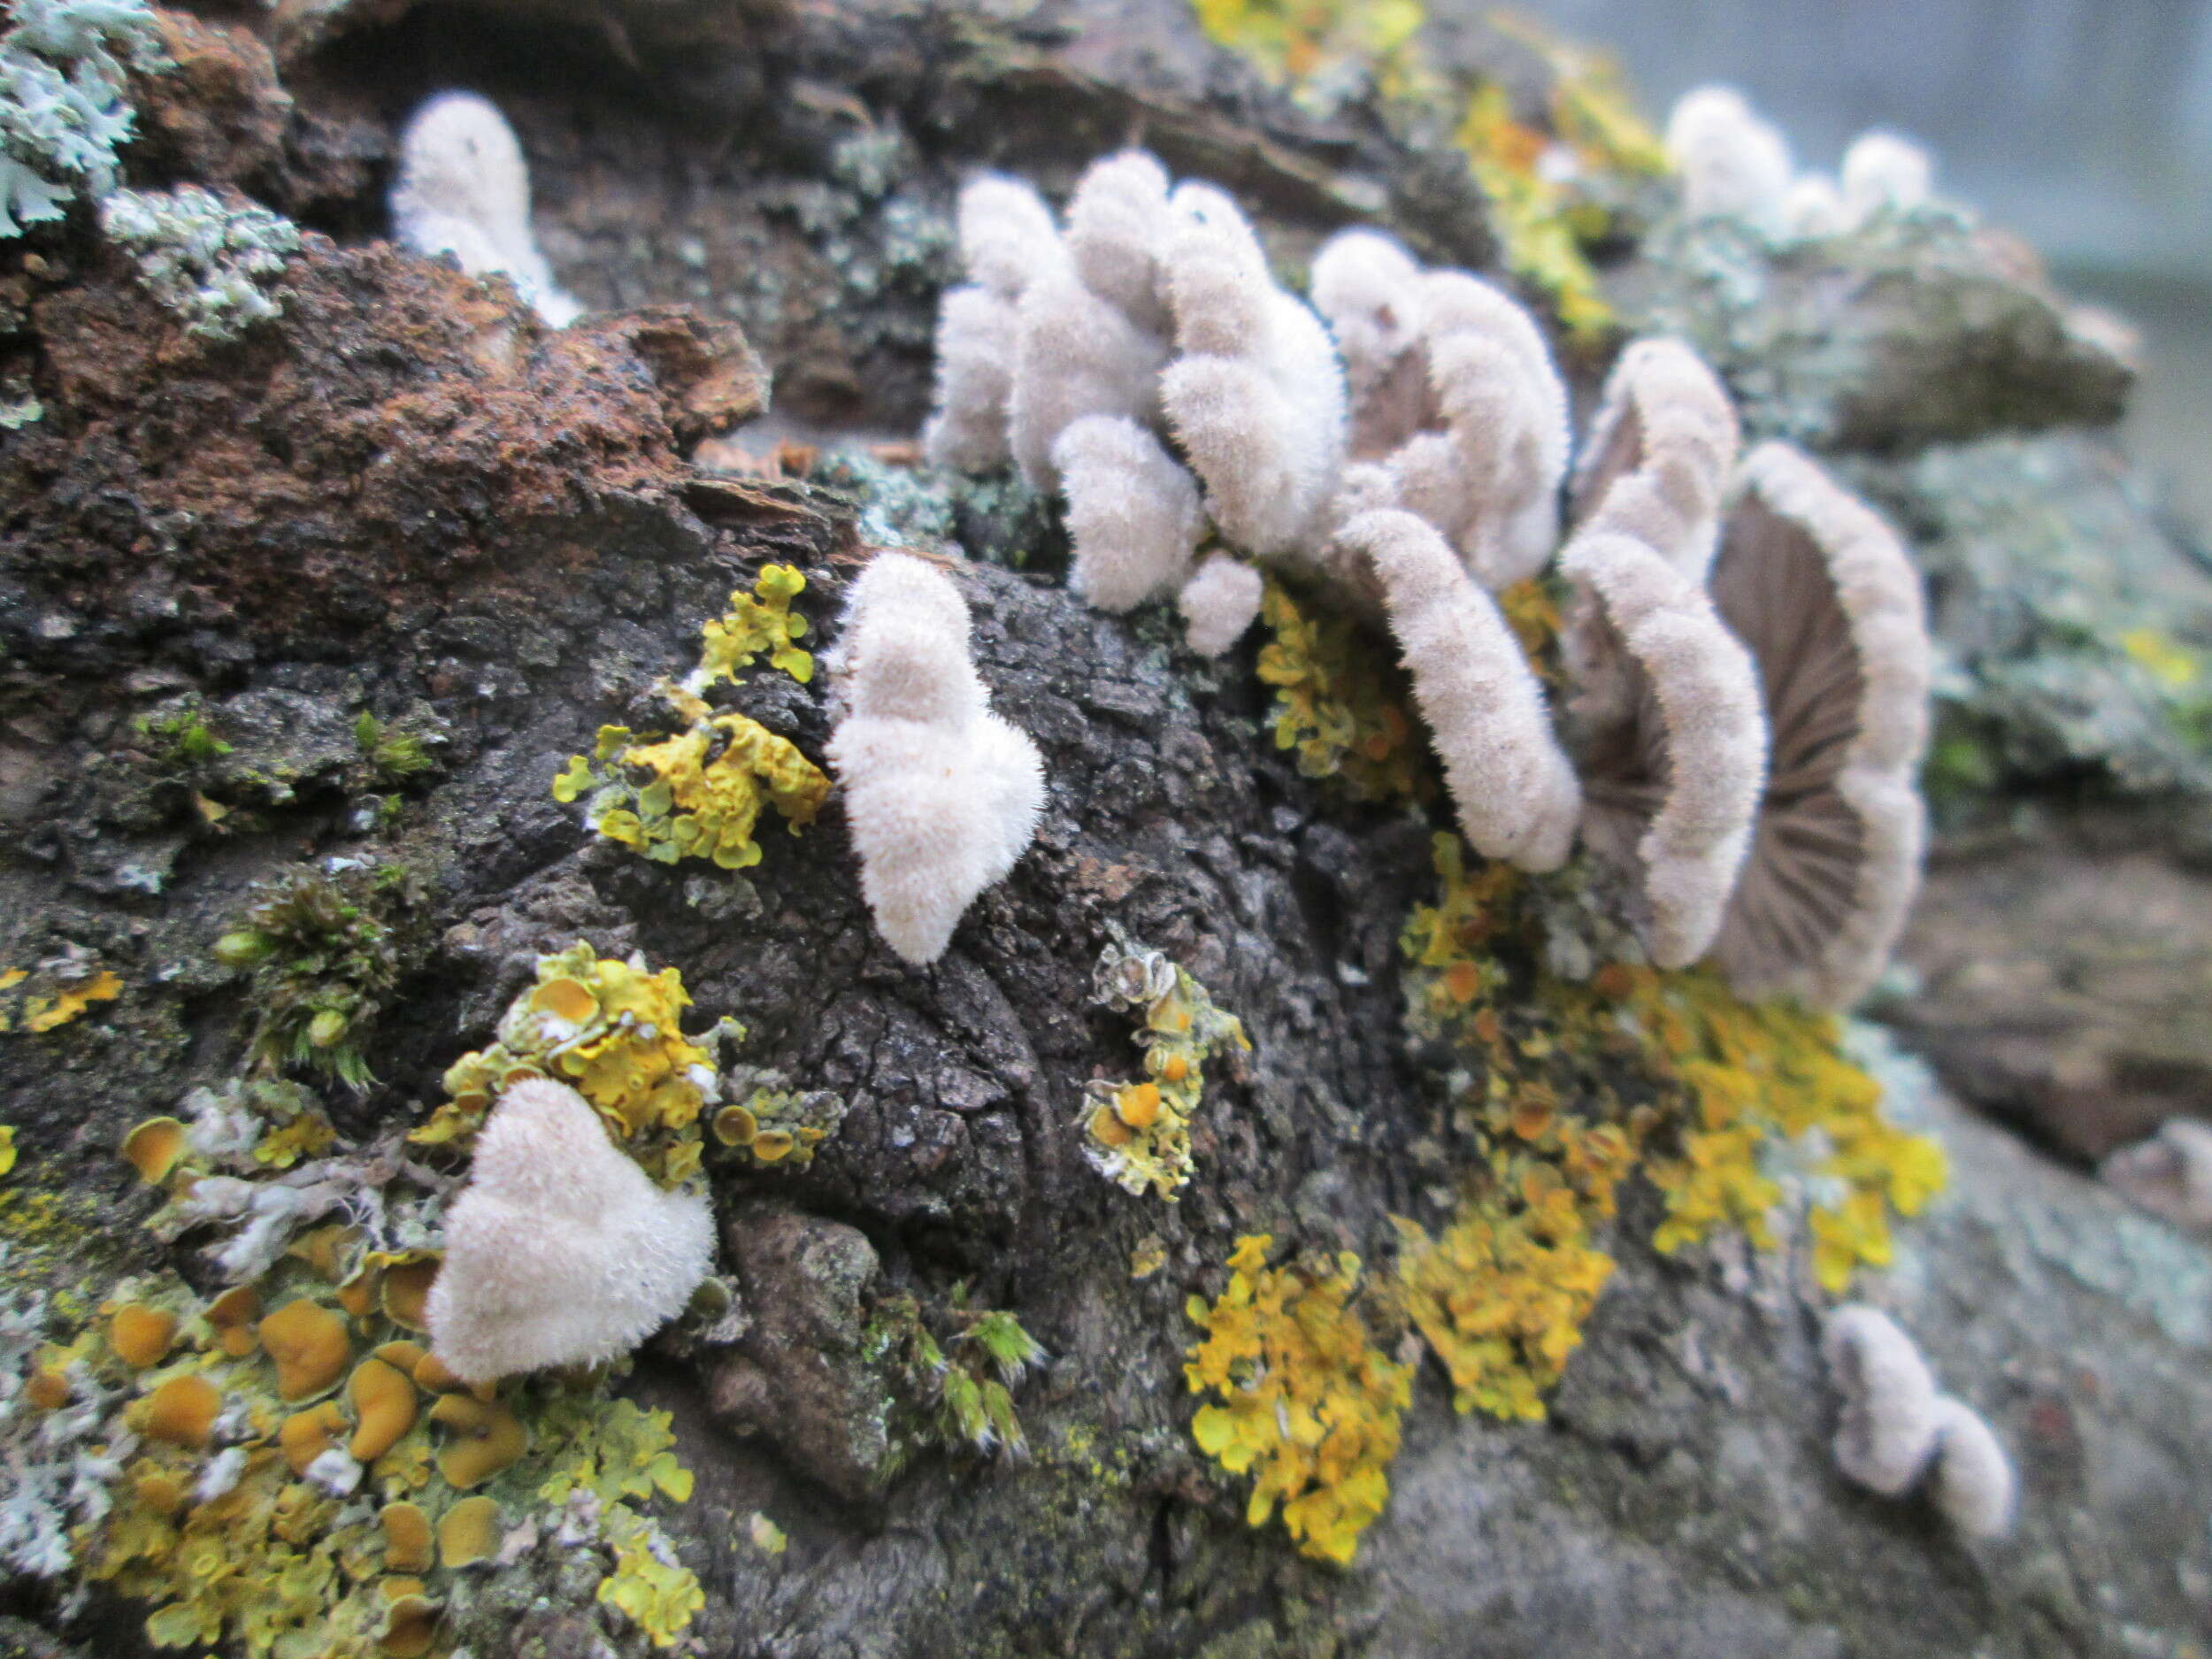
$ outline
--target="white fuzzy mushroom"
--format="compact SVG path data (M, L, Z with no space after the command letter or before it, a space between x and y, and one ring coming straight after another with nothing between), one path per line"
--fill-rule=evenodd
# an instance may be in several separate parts
M1389 619L1468 839L1479 853L1537 872L1558 869L1570 850L1580 807L1580 791L1551 726L1542 690L1517 638L1492 597L1471 578L1435 526L1405 511L1377 511L1362 515L1343 526L1338 540L1371 561L1383 589Z
M475 1383L552 1365L597 1363L626 1353L679 1312L711 1265L715 1229L703 1195L662 1190L611 1140L595 1110L574 1089L545 1079L517 1082L498 1099L476 1141L470 1183L445 1213L445 1256L426 1303L433 1352L457 1376Z
M1009 437L1014 458L1032 487L1047 489L1059 483L1053 447L1068 426L1088 416L1117 416L1156 430L1160 422L1160 373L1170 355L1166 311L1157 290L1156 256L1171 229L1165 208L1165 180L1156 161L1136 151L1105 157L1087 170L1071 202L1064 257L1033 275L1019 300L1018 344L1009 406ZM1158 205L1149 206L1157 186Z
M453 92L436 96L419 108L402 134L398 173L389 202L396 233L403 245L431 257L451 254L469 275L507 274L547 324L564 327L581 311L578 303L558 287L535 242L530 221L530 189L526 164L512 129L495 104L473 94Z
M1212 186L1187 181L1173 192L1166 267L1177 354L1161 378L1161 397L1168 421L1205 488L1207 508L1223 535L1241 550L1263 558L1310 552L1321 539L1325 510L1335 491L1345 455L1346 400L1343 374L1326 328L1310 308L1275 284L1258 240L1230 197Z
M923 435L926 455L935 465L978 472L1004 464L1008 457L1008 412L1018 337L1018 301L1034 274L1064 269L1068 259L1048 208L1031 187L1012 179L987 173L972 180L961 190L956 216L959 241L970 283L947 291L941 303L936 331L934 407Z
M1938 1391L1934 1377L1909 1337L1886 1314L1869 1304L1853 1303L1833 1310L1823 1325L1822 1355L1843 1403L1832 1448L1839 1469L1851 1481L1888 1497L1901 1495L1914 1484L1935 1448L1938 1427Z
M1770 735L1770 770L1751 848L1716 947L1716 957L1740 994L1752 997L1786 991L1818 1006L1844 1007L1865 991L1886 964L1918 884L1925 818L1916 780L1928 734L1932 655L1917 574L1896 535L1869 509L1795 449L1770 442L1745 458L1740 501L1730 514L1709 580L1715 607L1755 661Z
M1673 107L1666 127L1665 145L1670 161L1682 179L1686 214L1692 219L1723 217L1740 219L1766 233L1780 228L1782 199L1792 180L1793 168L1788 142L1778 130L1758 117L1740 93L1726 86L1704 86L1685 94Z
M1939 1511L1962 1533L1982 1539L2000 1537L2009 1530L2015 1511L2016 1483L2010 1460L1985 1421L1962 1402L1947 1394L1935 1402L1935 1444L1932 1495Z
M837 670L847 685L849 709L826 750L842 787L850 831L862 864L862 890L880 933L902 959L923 966L941 956L960 918L979 893L1003 878L1033 837L1044 795L1041 761L1031 739L992 712L969 652L968 611L950 577L922 559L883 552L856 578L845 611Z
M1348 451L1355 461L1379 461L1429 422L1431 412L1427 357L1423 348L1424 299L1421 266L1396 242L1375 231L1354 229L1341 232L1321 247L1310 270L1312 304L1328 324L1344 365L1348 397Z
M1600 529L1578 533L1562 556L1561 568L1574 587L1561 641L1575 690L1569 705L1583 733L1584 834L1594 851L1633 876L1641 902L1636 926L1652 960L1662 967L1686 967L1711 947L1747 844L1765 769L1765 729L1750 658L1718 620L1703 590L1640 540Z
M1194 652L1204 657L1217 657L1235 645L1258 617L1263 598L1263 580L1257 570L1225 553L1215 552L1204 558L1180 593L1178 603L1186 624L1186 641Z
M1892 133L1877 130L1861 134L1847 149L1841 165L1842 196L1850 223L1862 226L1881 213L1906 213L1926 204L1932 191L1933 164L1927 151L1911 141Z
M1540 330L1528 312L1502 290L1459 271L1424 272L1401 248L1372 232L1353 231L1333 239L1316 259L1313 293L1344 354L1350 395L1350 457L1337 509L1340 519L1376 505L1398 505L1430 521L1456 547L1479 581L1494 590L1532 573L1550 558L1557 536L1557 495L1569 456L1568 399Z
M1717 541L1721 506L1732 477L1741 438L1733 403L1717 377L1690 346L1671 338L1651 338L1636 341L1624 350L1611 372L1576 467L1571 495L1578 528L1603 528L1628 534L1655 549L1694 580L1702 580Z
M1833 1450L1839 1469L1848 1479L1884 1496L1901 1496L1926 1477L1932 1502L1955 1527L1973 1538L1995 1538L2008 1530L2015 1509L2016 1483L2010 1461L1988 1425L1961 1400L1939 1394L1932 1373L1910 1338L1886 1314L1868 1304L1854 1303L1833 1310L1824 1325L1821 1352L1842 1402Z
M1816 240L1841 234L1854 227L1852 219L1836 180L1823 173L1802 174L1792 183L1783 199L1780 213L1788 235L1801 240Z
M1052 452L1066 503L1066 519L1073 548L1071 586L1088 603L1109 611L1125 612L1155 595L1179 588L1189 575L1193 552L1206 526L1196 487L1187 472L1170 456L1149 431L1127 417L1094 415L1075 421L1059 435Z

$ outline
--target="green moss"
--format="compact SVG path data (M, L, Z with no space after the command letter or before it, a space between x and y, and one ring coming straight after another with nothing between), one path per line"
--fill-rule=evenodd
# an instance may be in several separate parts
M357 718L353 729L356 743L373 785L388 787L435 769L437 763L429 749L425 734L379 721L373 714L365 709Z
M1014 1460L1027 1456L1028 1444L1011 1393L1046 1354L1010 1313L972 1307L964 1284L954 1288L948 1304L933 1321L914 1297L900 1294L880 1299L872 1312L862 1340L862 1358L890 1379L895 1403L889 1425L892 1468L901 1466L926 1446Z
M297 871L265 885L239 923L215 943L217 960L249 972L246 1002L253 1022L250 1047L253 1064L267 1072L297 1066L365 1089L373 1079L365 1047L417 943L424 896L419 879L403 865Z

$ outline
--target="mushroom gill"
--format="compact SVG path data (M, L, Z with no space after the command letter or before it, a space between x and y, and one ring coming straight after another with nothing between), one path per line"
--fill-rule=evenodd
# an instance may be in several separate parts
M1771 735L1771 768L1748 856L1717 943L1716 958L1742 995L1791 992L1816 1005L1840 1008L1866 990L1887 958L1917 884L1925 818L1915 780L1927 738L1930 651L1917 576L1897 538L1877 516L1794 449L1770 442L1745 459L1740 499L1729 517L1709 579L1716 608L1754 659Z

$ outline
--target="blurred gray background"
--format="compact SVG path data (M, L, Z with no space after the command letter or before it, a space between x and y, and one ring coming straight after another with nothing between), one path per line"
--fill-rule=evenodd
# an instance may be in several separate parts
M1851 137L1878 125L1916 137L1937 154L1939 187L2036 243L2069 293L2118 309L2145 333L2146 370L2130 420L2129 441L2201 534L2212 526L2212 0L1523 0L1512 8L1571 38L1612 49L1632 78L1647 110L1658 119L1683 90L1713 80L1736 84L1791 138L1800 165L1833 170ZM1432 10L1479 15L1488 5L1438 0Z

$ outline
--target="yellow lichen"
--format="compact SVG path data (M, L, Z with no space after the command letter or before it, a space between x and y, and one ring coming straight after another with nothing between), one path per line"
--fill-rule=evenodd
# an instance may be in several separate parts
M1540 1394L1557 1381L1613 1265L1612 1259L1586 1244L1579 1206L1517 1205L1494 1195L1466 1204L1448 1229L1433 1241L1413 1222L1397 1217L1402 1248L1394 1286L1406 1312L1451 1375L1456 1410L1479 1408L1502 1418L1540 1419L1546 1414Z
M14 1126L11 1125L0 1125L0 1176L4 1176L12 1171L17 1162L18 1155L14 1141Z
M503 1017L491 1048L465 1055L447 1070L443 1082L450 1098L410 1138L422 1144L463 1143L472 1138L501 1089L526 1078L549 1077L577 1087L636 1160L664 1186L672 1186L697 1166L701 1148L699 1118L718 1075L709 1050L684 1038L680 1013L692 1003L676 968L649 973L641 959L601 958L580 941L567 950L539 958L537 984L519 995Z
M1274 636L1258 655L1257 672L1261 680L1277 687L1273 727L1276 748L1297 750L1297 766L1302 776L1339 778L1355 799L1425 798L1433 788L1414 723L1406 712L1407 686L1388 652L1363 638L1356 621L1339 609L1307 611L1281 582L1270 579L1263 591L1261 617Z
M80 1018L92 1003L112 1001L120 995L124 983L114 972L104 969L75 982L59 986L51 993L25 996L20 1010L22 1028L35 1033L49 1032ZM8 1029L8 1023L0 1020L0 1030Z
M1268 77L1298 93L1339 76L1347 66L1363 66L1386 94L1400 92L1425 73L1414 42L1426 19L1423 0L1194 0L1199 22L1211 38L1247 58Z
M1230 1282L1214 1304L1193 1296L1186 1311L1208 1333L1187 1355L1184 1371L1191 1392L1214 1395L1194 1417L1193 1436L1201 1449L1231 1473L1254 1475L1246 1520L1252 1527L1265 1525L1279 1502L1285 1524L1302 1554L1342 1563L1350 1561L1361 1533L1387 1502L1386 1467L1398 1450L1400 1417L1410 1401L1411 1371L1378 1351L1351 1301L1359 1283L1359 1260L1344 1252L1328 1270L1266 1266L1269 1235L1240 1238L1229 1261Z
M1189 1128L1202 1099L1204 1063L1218 1049L1250 1050L1240 1021L1216 1007L1203 987L1163 953L1117 941L1102 953L1095 978L1098 1002L1142 1011L1145 1022L1136 1037L1145 1052L1146 1079L1129 1082L1095 1081L1087 1086L1082 1120L1088 1141L1084 1152L1093 1166L1132 1194L1152 1194L1173 1202L1193 1173Z
M661 1530L622 1504L611 1505L603 1525L617 1551L616 1570L599 1582L596 1600L621 1611L658 1647L672 1647L705 1600L696 1577L675 1560L673 1551Z
M595 789L587 808L587 822L599 833L661 864L699 856L731 871L758 864L763 851L753 837L761 811L772 803L795 834L812 821L831 789L829 778L787 741L741 713L713 714L703 701L664 684L664 694L688 724L683 731L657 741L638 741L626 726L602 726L594 753L600 772L579 755L553 786L557 800L573 801L587 787Z
M753 834L762 810L772 803L795 834L813 819L832 787L828 777L787 741L741 713L715 713L700 695L718 680L732 680L764 650L772 664L803 682L811 678L812 658L793 643L808 625L788 607L806 580L793 566L765 566L749 595L733 591L730 613L703 625L701 663L681 686L664 679L657 687L683 728L660 738L642 738L625 726L602 726L591 758L574 755L551 786L556 800L571 803L589 792L585 819L595 832L663 864L699 856L732 871L757 864L763 853Z
M1899 1131L1880 1115L1880 1087L1841 1054L1838 1023L1786 1001L1747 1004L1710 971L1668 972L1615 962L1575 983L1542 968L1531 881L1502 863L1471 867L1457 836L1436 837L1439 902L1417 907L1406 927L1408 1025L1417 1036L1448 1042L1463 1063L1448 1127L1476 1156L1457 1214L1437 1240L1401 1220L1402 1250L1391 1294L1452 1373L1458 1406L1513 1417L1541 1416L1541 1394L1557 1380L1613 1264L1593 1240L1614 1215L1618 1184L1640 1172L1666 1202L1654 1246L1668 1253L1727 1226L1764 1247L1776 1243L1770 1218L1784 1194L1768 1164L1794 1156L1811 1187L1812 1266L1824 1286L1839 1293L1857 1265L1888 1260L1888 1215L1915 1213L1943 1183L1944 1157L1934 1141Z
M807 619L790 611L790 601L807 586L803 574L789 565L772 564L764 566L749 595L741 589L731 592L729 613L703 624L701 661L691 687L695 692L718 680L735 680L738 673L764 650L772 664L802 683L811 680L812 657L794 642L807 632Z

